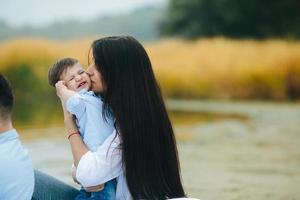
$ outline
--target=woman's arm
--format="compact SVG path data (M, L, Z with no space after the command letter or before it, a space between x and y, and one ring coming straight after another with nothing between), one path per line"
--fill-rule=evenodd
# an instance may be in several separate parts
M101 184L119 176L122 172L122 163L121 156L120 141L118 136L115 131L105 140L105 141L102 145L98 147L97 151L93 152L89 151L83 142L79 134L75 134L70 137L69 140L73 156L74 164L77 167L76 172L76 178L87 191L98 191L104 188ZM66 128L68 133L73 132L78 129L77 128L71 114L67 112L63 105L64 115L64 119Z
M95 191L104 183L110 180L119 176L122 171L122 165L120 145L120 141L118 136L115 131L107 138L103 144L99 146L95 152L92 152L88 150L79 134L71 134L78 130L72 115L66 110L65 105L65 101L64 94L62 94L62 90L58 89L57 94L62 102L62 106L64 114L64 120L70 144L74 162L75 167L77 167L76 174L76 178L87 190L91 190ZM65 87L61 82L60 84L55 86Z
M88 152L88 148L85 145L82 139L79 134L74 134L68 138L70 143L72 154L73 155L74 165L77 166L79 161L83 155L87 152ZM68 135L71 133L73 133L78 130L73 118L73 116L68 112L67 111L64 105L64 103L62 103L62 105L64 113L64 119L65 125Z
M67 131L68 137L70 144L74 162L74 164L76 167L80 159L88 150L84 143L83 143L82 139L79 134L73 134L70 136L68 136L78 130L73 118L72 114L68 112L65 106L65 103L67 99L71 96L75 94L75 92L73 91L68 90L65 85L64 81L58 81L55 85L57 93L57 96L60 98L62 105L64 115L64 119L65 125Z
M77 166L76 178L84 188L104 183L110 180L119 176L123 173L122 168L122 155L120 145L120 141L119 137L115 130L104 142L103 144L99 146L95 152L89 151L82 156Z
M84 143L83 143L82 139L79 134L75 134L70 137L69 136L70 133L73 133L78 130L73 118L72 114L67 111L65 105L65 104L61 98L62 107L63 109L65 126L68 134L68 137L70 144L73 157L74 166L74 170L72 173L73 180L77 183L79 183L76 178L76 173L77 169L76 168L81 158L88 150ZM85 190L91 192L95 192L103 190L104 186L103 183L98 185L85 188Z

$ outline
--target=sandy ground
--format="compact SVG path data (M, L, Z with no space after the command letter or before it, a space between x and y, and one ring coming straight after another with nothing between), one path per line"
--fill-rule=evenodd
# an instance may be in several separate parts
M196 197L205 200L247 199L252 200L266 199L279 200L293 200L300 199L300 104L277 103L200 102L180 101L168 101L169 110L225 114L231 115L235 114L245 117L206 121L194 122L190 124L176 124L175 129L177 137L183 182L187 193L191 197ZM70 170L72 159L68 143L64 136L64 128L60 127L43 129L29 129L20 131L24 145L28 148L33 160L35 167L75 186L70 177Z

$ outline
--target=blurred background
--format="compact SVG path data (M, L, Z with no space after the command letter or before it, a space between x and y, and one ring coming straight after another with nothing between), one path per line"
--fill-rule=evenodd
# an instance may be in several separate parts
M70 170L72 159L64 131L61 106L53 88L48 85L47 78L48 69L56 60L66 56L78 58L86 67L88 59L89 46L93 40L110 35L131 35L143 43L151 59L156 76L160 84L176 134L181 165L183 183L188 196L206 199L289 199L293 200L300 199L300 193L298 187L300 183L300 48L300 0L254 0L250 1L228 0L125 0L106 1L102 0L59 0L46 0L42 1L30 0L0 0L0 72L10 80L15 94L14 124L20 133L20 137L32 156L35 167L75 186L70 177Z

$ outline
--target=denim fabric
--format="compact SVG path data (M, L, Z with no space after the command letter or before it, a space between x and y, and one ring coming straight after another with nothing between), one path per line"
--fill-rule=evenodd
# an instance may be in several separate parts
M98 192L88 192L83 189L83 188L81 189L79 195L74 199L77 200L115 200L116 198L116 187L117 183L116 178L105 183L104 188L104 189Z
M32 200L74 200L75 198L79 193L79 191L73 187L66 184L54 178L39 171L35 170L34 172L35 178L35 185Z

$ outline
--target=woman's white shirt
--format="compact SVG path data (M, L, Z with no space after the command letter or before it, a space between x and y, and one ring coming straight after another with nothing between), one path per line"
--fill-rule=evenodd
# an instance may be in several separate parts
M78 164L76 173L76 177L83 187L88 187L97 185L102 184L112 179L117 178L116 199L128 200L132 199L130 194L128 188L122 165L122 153L120 147L120 139L115 130L104 142L101 146L98 147L96 151L93 152L89 151L82 156Z

